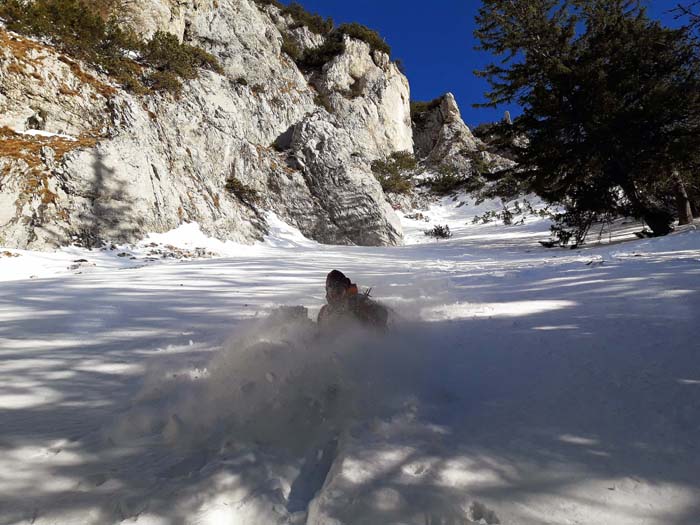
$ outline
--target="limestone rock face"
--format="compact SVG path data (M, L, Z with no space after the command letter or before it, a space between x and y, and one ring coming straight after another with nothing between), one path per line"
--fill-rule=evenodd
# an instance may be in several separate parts
M408 82L386 55L371 52L367 44L348 39L345 53L330 61L319 74L305 75L281 49L286 21L272 5L261 10L252 0L149 0L138 3L140 13L129 20L143 35L164 29L216 55L223 67L224 75L203 71L199 79L186 82L180 100L167 95L135 96L112 84L109 79L51 48L0 29L0 178L0 246L45 249L74 242L97 244L103 241L133 241L148 232L164 232L184 222L197 221L205 232L223 239L251 242L266 234L265 211L273 211L319 242L376 245L401 243L400 223L371 172L370 162L399 150L413 150ZM301 27L293 31L305 46L320 46L323 38ZM255 202L225 188L231 178L258 194ZM319 96L325 96L325 108L318 105Z
M366 159L355 154L356 141L352 132L327 121L319 111L294 129L291 146L295 161L301 168L312 198L317 200L319 206L323 211L323 215L313 219L313 224L306 225L304 229L313 232L314 237L328 239L337 244L357 243L363 245L375 245L398 244L401 239L401 226L391 207L386 200L380 185L373 177L366 177L371 169Z
M414 123L414 136L416 152L421 158L425 158L432 163L445 163L462 165L464 154L478 151L481 144L461 118L461 114L455 98L450 92L442 97L437 105L419 116Z
M356 145L363 150L371 151L376 158L389 152L400 151L413 152L413 135L411 127L409 86L406 78L383 53L372 53L368 44L345 37L345 53L337 57L325 66L322 77L314 83L321 93L330 95L334 112L338 120L354 133Z
M149 38L157 31L163 31L178 36L181 42L186 37L185 33L190 22L189 13L195 11L213 9L212 3L205 0L148 0L135 2L125 1L123 8L123 12L113 13L124 23L132 28L145 38Z
M460 173L475 174L475 163L495 169L509 165L513 165L511 161L486 151L488 147L480 139L474 136L469 128L462 119L458 105L452 93L447 93L433 104L429 109L414 118L413 126L416 155L426 161L429 166L437 167L442 165L446 165L457 169Z

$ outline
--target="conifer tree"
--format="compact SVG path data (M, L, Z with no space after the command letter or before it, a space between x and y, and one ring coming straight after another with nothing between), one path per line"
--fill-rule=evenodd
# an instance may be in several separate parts
M674 10L678 18L686 18L688 21L690 26L696 29L700 27L700 0L696 0L688 3L679 3Z
M594 219L613 214L631 215L643 219L657 236L669 232L687 185L694 182L700 145L700 59L688 29L669 29L650 19L637 0L483 0L477 19L476 35L481 49L492 52L501 59L478 73L491 83L485 106L518 102L524 113L510 126L503 126L502 132L527 138L516 142L517 167L508 174L549 201L567 205L566 220L584 232Z

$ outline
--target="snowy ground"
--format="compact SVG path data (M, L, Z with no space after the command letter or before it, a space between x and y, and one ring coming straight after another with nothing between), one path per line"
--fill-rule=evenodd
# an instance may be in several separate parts
M309 242L277 221L267 244L249 247L205 240L193 225L169 235L152 237L138 246L99 251L69 249L48 255L9 250L0 261L0 523L67 524L428 524L499 523L506 524L699 525L700 519L700 232L690 231L662 238L576 250L544 249L536 241L547 238L547 224L534 219L521 226L466 225L480 210L448 200L428 213L432 222L405 220L409 246L398 248L328 247ZM323 303L325 273L340 268L394 310L393 330L381 337L355 330L334 339L320 339L303 323L280 326L262 320L275 306L304 304L314 316ZM434 224L449 224L455 235L450 241L430 242L421 232ZM187 260L210 252L224 257Z

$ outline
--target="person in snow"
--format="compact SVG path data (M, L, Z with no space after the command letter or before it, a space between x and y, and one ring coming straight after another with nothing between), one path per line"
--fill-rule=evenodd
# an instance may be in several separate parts
M357 286L339 270L332 270L326 278L326 297L327 303L321 310L318 317L318 325L322 330L331 327L340 328L349 321L355 321L366 327L381 330L386 329L388 318L388 312L386 308L371 299L368 292L360 293Z

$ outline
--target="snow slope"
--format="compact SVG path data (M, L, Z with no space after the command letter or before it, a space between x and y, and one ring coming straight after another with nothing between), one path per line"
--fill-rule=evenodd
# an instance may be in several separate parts
M578 250L544 249L536 241L547 237L547 223L533 219L522 226L466 225L468 217L482 212L446 201L429 212L429 222L404 220L412 245L396 248L328 247L310 242L273 217L274 230L265 243L250 247L209 241L193 224L165 236L154 236L136 246L103 251L68 249L52 254L19 253L19 257L0 257L0 490L0 524L70 524L454 524L471 523L534 524L697 525L700 521L700 233L691 231L662 238ZM393 309L392 331L382 337L355 329L336 338L318 338L308 323L265 322L266 315L279 305L307 305L313 317L324 302L323 279L331 268L340 268ZM449 224L456 237L448 241L427 241L421 230L436 224Z

